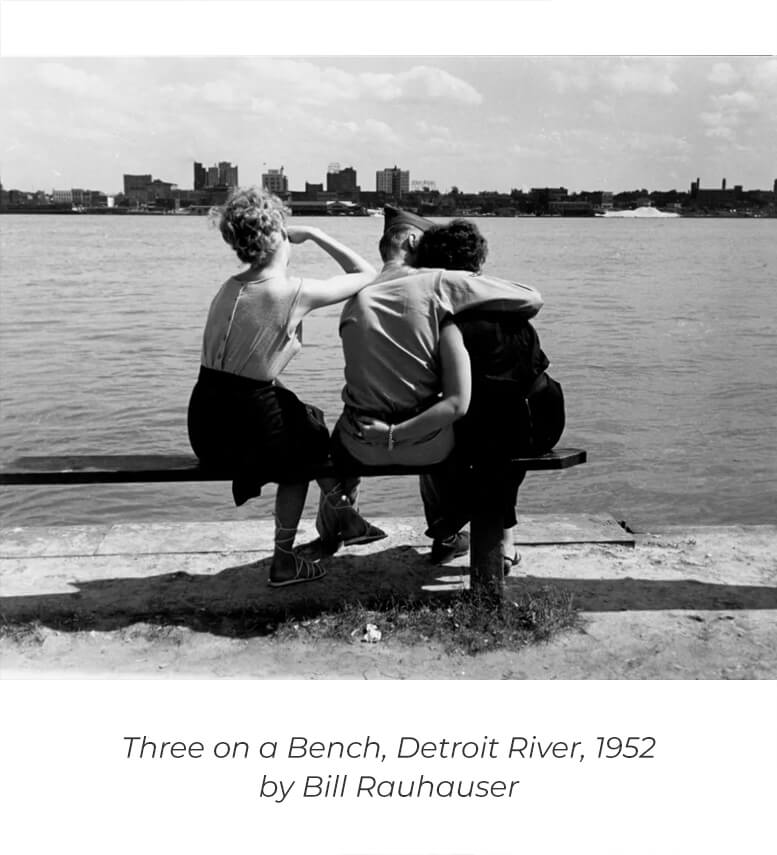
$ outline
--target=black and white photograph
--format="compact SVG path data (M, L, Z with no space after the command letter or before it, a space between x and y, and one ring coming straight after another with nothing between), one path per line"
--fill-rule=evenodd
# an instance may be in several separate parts
M289 855L516 855L527 851L641 855L767 851L773 834L777 652L777 385L777 296L777 11L754 0L730 4L465 0L276 0L60 2L0 0L0 656L3 843L10 852L116 854L245 851Z
M3 670L60 674L219 677L636 679L774 677L777 671L774 368L777 58L722 56L398 56L2 59L2 247L2 480L0 558Z

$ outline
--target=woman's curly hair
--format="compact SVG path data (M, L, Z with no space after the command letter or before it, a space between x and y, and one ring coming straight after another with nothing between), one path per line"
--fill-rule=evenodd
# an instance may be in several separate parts
M217 208L214 212L218 218L218 225L224 239L234 250L241 261L259 267L264 266L270 259L282 241L287 209L278 197L258 187L254 186L246 188L237 188L230 196L224 206Z
M488 252L488 243L475 224L465 219L454 219L445 225L433 227L425 231L418 242L416 253L416 264L420 267L430 267L479 272L485 262Z

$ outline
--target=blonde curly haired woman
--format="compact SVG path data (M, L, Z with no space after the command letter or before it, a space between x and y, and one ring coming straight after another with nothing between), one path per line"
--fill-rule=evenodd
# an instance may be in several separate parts
M326 461L329 453L329 436L321 412L301 401L277 379L301 347L299 325L306 313L350 298L375 277L374 268L356 253L315 227L286 225L286 209L279 198L257 187L236 190L220 210L219 227L224 239L248 267L225 282L212 301L204 331L200 373L189 403L188 424L191 446L204 465L228 469L233 476L233 495L238 505L259 494L264 483L277 482L274 549L269 582L273 588L315 580L325 575L323 566L292 549L309 484L300 475L308 464ZM339 498L344 491L338 480L323 479L318 482L325 500L330 500L339 525L338 542L362 543L380 539L385 533L365 521L349 503ZM326 280L295 277L288 274L291 245L311 240L342 266L344 273Z

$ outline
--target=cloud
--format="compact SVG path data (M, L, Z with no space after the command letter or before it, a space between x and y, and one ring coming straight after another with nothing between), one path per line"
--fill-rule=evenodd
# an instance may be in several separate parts
M726 86L730 85L738 79L739 74L729 63L723 62L717 63L712 67L707 79L714 84Z
M667 132L641 132L625 136L625 144L632 150L652 153L662 157L673 156L682 158L690 154L691 146L685 138Z
M310 119L310 130L320 133L327 138L343 142L374 145L378 144L389 144L393 146L401 146L403 142L400 136L385 122L371 118L360 121L351 120L343 121Z
M550 72L549 79L553 87L561 94L571 91L575 92L586 91L590 88L592 81L590 77L578 67L573 69L566 70L562 69L555 69Z
M702 112L700 115L700 119L704 125L715 126L721 124L723 121L723 113L719 111L715 112Z
M665 63L651 62L643 62L639 63L621 63L606 75L606 82L612 89L621 94L632 92L656 95L673 95L678 91L678 87L672 78Z
M441 69L426 65L419 65L398 73L380 72L355 73L332 67L322 67L312 62L301 60L252 58L245 61L254 76L252 84L276 88L287 96L304 103L325 105L332 102L364 99L379 102L405 101L410 102L440 100L471 105L481 104L484 98L471 84Z
M48 86L81 97L94 97L98 98L107 96L110 92L109 88L100 77L88 73L57 62L49 62L41 65L38 69L38 76L41 81Z
M417 66L396 76L400 84L402 93L401 97L406 100L414 100L441 99L464 104L474 105L482 103L483 97L475 88L463 80L437 68L426 66Z
M606 101L599 99L595 99L592 103L591 107L594 112L600 115L610 115L614 114L614 105Z
M702 112L699 116L702 123L707 126L704 135L708 139L727 144L729 148L736 143L739 151L745 150L739 143L737 139L738 134L747 136L751 131L752 115L758 113L760 109L759 99L751 92L741 89L732 92L711 96L710 100L714 110Z
M722 141L734 141L736 134L736 128L740 125L741 121L737 113L723 110L719 110L714 112L702 112L699 117L702 123L707 126L704 136L710 139Z
M713 97L714 102L721 110L732 112L753 112L757 111L759 107L758 100L752 93L742 90Z
M751 73L751 79L756 86L766 88L777 92L777 58L771 58L758 63Z
M668 70L660 65L646 64L622 64L608 75L607 82L616 92L623 93L674 94L679 91Z
M736 134L735 130L731 127L724 125L718 125L708 129L705 133L705 136L712 139L720 139L726 141L733 141Z
M441 125L430 123L423 119L420 119L415 124L416 130L423 136L428 138L433 136L447 139L451 138L451 132L449 128Z

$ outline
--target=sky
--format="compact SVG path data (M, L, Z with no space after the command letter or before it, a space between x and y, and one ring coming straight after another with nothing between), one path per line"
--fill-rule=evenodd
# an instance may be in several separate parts
M442 191L454 185L467 192L562 185L571 190L685 189L699 176L702 187L741 184L747 189L771 189L777 174L777 57L729 56L625 57L396 56L138 58L0 58L0 114L5 118L0 147L0 178L5 188L47 190L77 187L119 192L123 173L146 173L191 189L195 159L207 166L223 160L238 164L240 184L259 183L263 170L284 166L292 189L304 189L305 182L324 182L329 163L354 166L362 189L375 190L375 171L396 165L410 171L410 178L433 180Z

